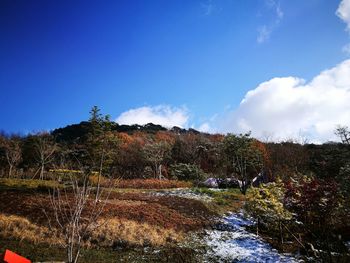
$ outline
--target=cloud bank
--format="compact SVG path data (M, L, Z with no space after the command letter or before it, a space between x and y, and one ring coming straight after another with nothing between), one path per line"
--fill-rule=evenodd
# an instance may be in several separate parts
M253 137L263 138L269 135L270 139L277 141L289 139L308 138L310 142L324 142L337 139L333 132L338 124L350 126L350 59L316 75L310 82L292 76L288 77L274 78L260 84L254 89L247 92L237 109L228 111L199 125L197 129L204 132L237 133L252 131ZM185 128L189 128L189 111L184 108L172 107L168 105L161 105L157 106L148 106L131 109L122 113L115 121L121 124L138 124L143 125L149 123L159 124L165 127L179 126Z
M158 124L168 128L175 126L182 127L186 127L188 123L189 117L188 111L184 108L178 108L165 105L152 106L154 107L147 106L131 109L120 114L118 118L115 121L120 124L125 124L130 125L135 124L144 125L148 123Z
M262 83L256 88L246 93L245 97L241 102L238 109L231 113L222 120L222 131L229 132L239 132L252 131L254 136L261 137L265 134L272 134L275 139L297 138L301 134L307 137L312 141L326 141L335 138L333 133L337 124L347 125L350 126L350 59L345 61L330 69L322 72L308 83L301 79L294 77L274 78L268 81Z

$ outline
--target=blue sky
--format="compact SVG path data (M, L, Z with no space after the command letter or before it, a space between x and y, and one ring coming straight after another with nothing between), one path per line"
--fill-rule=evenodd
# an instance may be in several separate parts
M89 110L94 105L98 105L103 111L119 121L132 122L136 119L144 119L144 115L135 115L144 113L153 120L151 115L165 115L170 118L183 117L180 121L174 120L174 124L214 131L239 131L238 117L231 117L240 114L240 103L249 90L254 90L262 83L277 77L295 76L309 82L324 70L335 67L347 59L347 53L342 51L349 41L349 35L346 31L347 8L342 19L336 13L341 1L329 0L222 0L200 1L179 0L167 1L157 0L109 1L29 1L3 0L0 4L0 102L1 108L0 129L10 132L27 132L60 127L87 119ZM249 125L245 127L254 130L255 126ZM230 123L231 127L223 123Z

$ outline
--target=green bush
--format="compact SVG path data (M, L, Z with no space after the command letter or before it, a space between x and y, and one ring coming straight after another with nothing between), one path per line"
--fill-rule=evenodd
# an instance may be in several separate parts
M202 180L206 177L204 172L196 165L180 163L178 164L174 164L170 166L170 173L173 179L182 180Z

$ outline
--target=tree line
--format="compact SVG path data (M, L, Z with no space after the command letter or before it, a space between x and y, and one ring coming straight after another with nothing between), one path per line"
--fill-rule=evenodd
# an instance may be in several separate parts
M286 180L295 173L312 174L321 179L332 179L337 180L337 176L343 171L347 169L350 155L348 138L349 132L346 127L338 127L336 132L344 143L328 143L320 145L308 144L301 145L292 141L288 141L277 143L265 143L251 137L249 133L245 134L211 134L201 133L192 129L187 130L177 127L167 129L159 125L149 124L143 126L137 125L119 125L110 120L110 116L101 114L99 108L95 106L91 109L89 120L62 128L56 129L50 132L40 132L24 136L0 134L0 177L10 177L45 179L50 170L61 168L79 169L81 167L87 167L107 177L128 179L139 178L162 178L175 179L180 176L175 171L187 169L194 172L180 178L186 180L201 180L206 177L235 177L250 180L260 172L264 172L271 181L278 177Z

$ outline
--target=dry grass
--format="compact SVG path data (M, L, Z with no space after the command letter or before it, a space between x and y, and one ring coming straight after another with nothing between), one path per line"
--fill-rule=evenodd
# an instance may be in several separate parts
M131 179L129 180L118 180L115 185L115 187L120 188L124 188L145 189L159 189L178 188L185 188L190 187L193 185L189 182L173 180L169 180L149 179Z
M177 242L183 239L183 232L177 232L173 229L168 229L161 227L138 222L131 220L121 219L117 219L113 218L106 221L107 222L99 221L103 224L92 233L92 238L90 242L92 244L98 244L98 246L108 247L112 247L120 243L126 243L133 246L142 246L147 245L160 246L169 243Z
M120 219L109 219L108 221L102 220L98 222L100 226L91 233L92 238L84 246L112 247L118 244L126 244L132 246L142 246L146 245L159 246L180 241L183 239L183 233L175 231L174 229L166 229L162 227L137 222L132 220ZM32 223L26 218L17 216L0 214L0 236L8 238L12 238L20 240L25 240L35 244L42 243L46 243L54 245L63 245L63 237L59 237L57 229L53 228L50 229L44 226L39 226Z
M192 183L190 182L174 180L147 179L109 179L105 177L101 176L100 179L100 184L104 187L128 188L137 189L158 189L181 188L187 188L192 187ZM89 176L89 181L93 186L97 186L98 182L98 175Z
M29 220L23 217L12 215L8 215L0 214L0 235L4 237L9 237L21 240L25 240L35 243L33 244L41 243L58 244L62 244L63 240L59 235L56 229L50 229L44 226L39 226L30 222Z
M110 179L101 175L100 178L100 185L102 185L104 187L114 187L116 183L119 180L115 179ZM89 183L93 186L97 186L98 184L98 178L99 176L95 174L96 175L90 175L89 178Z
M11 189L21 189L19 190L29 189L33 190L38 189L51 189L59 186L59 183L56 181L43 180L33 179L24 179L4 178L0 178L0 189L2 188L6 189L10 188Z

